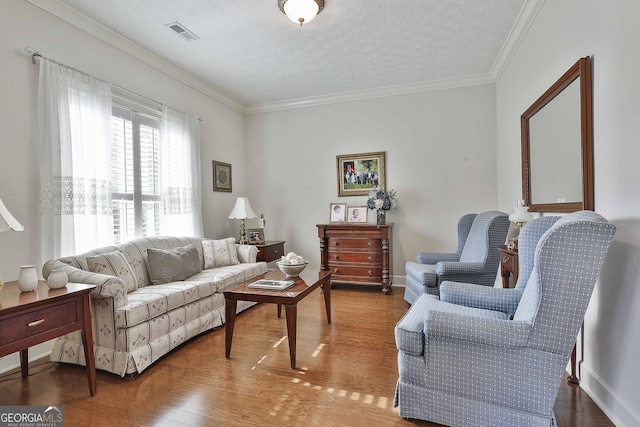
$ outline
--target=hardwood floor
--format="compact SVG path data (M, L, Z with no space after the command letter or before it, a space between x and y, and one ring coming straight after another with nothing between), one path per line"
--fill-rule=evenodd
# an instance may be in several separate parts
M427 422L401 419L392 405L397 373L396 351L393 331L394 325L409 307L402 299L402 288L393 288L392 294L386 296L374 290L340 286L332 290L332 325L327 324L321 292L314 292L298 305L297 370L290 369L285 320L277 318L275 305L263 305L255 307L237 317L231 359L224 359L224 328L201 335L180 347L133 379L124 379L98 370L98 394L90 398L84 367L56 365L44 360L32 363L29 379L21 380L18 371L0 377L0 405L64 405L65 426L368 426L434 426ZM555 407L559 426L614 426L580 388L563 383Z

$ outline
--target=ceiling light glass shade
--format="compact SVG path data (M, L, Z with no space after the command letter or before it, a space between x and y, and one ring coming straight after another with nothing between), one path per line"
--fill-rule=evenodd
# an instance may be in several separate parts
M279 7L286 15L290 20L301 25L312 21L322 9L324 5L324 0L279 0Z
M254 218L257 216L253 210L247 197L238 197L235 205L233 209L228 218L231 219L241 219Z
M23 231L24 229L23 225L18 222L8 210L0 198L0 231L6 231L10 229L14 231Z

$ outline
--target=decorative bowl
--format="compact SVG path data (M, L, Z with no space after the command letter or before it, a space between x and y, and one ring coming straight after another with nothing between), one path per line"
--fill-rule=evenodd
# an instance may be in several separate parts
M277 261L276 264L278 267L286 276L288 278L298 277L299 275L305 268L308 264L308 262L297 264L288 264L281 261Z

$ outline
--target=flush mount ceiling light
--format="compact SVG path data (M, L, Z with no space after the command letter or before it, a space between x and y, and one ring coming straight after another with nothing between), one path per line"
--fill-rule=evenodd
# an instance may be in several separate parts
M278 0L278 5L281 11L293 22L298 23L302 26L303 23L307 23L313 20L317 14L321 12L324 7L324 0Z

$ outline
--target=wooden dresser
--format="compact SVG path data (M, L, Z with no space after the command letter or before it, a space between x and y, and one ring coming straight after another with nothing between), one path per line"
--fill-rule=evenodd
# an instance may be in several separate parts
M369 224L317 224L320 247L320 269L332 272L331 284L354 284L370 286L381 286L382 292L386 294L390 292L392 273L392 224L381 225Z

